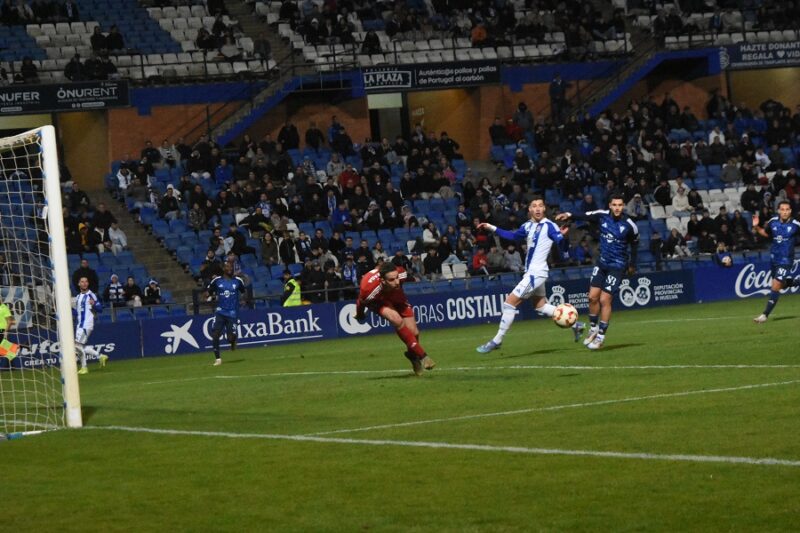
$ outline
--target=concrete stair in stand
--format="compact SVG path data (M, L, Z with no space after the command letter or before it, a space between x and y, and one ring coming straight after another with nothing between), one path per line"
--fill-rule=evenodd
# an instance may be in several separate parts
M163 290L168 290L172 295L174 303L192 303L192 291L198 287L192 276L186 272L176 260L170 251L161 246L153 235L149 234L141 224L135 221L133 216L127 210L124 205L117 201L106 191L95 191L89 194L94 204L103 202L117 219L120 227L126 233L129 247L136 261L146 267L149 274L157 279Z

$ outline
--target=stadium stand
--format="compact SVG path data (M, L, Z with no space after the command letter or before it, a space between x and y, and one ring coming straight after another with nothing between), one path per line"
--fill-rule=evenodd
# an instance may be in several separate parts
M524 131L524 109L502 131L508 143L493 146L490 153L503 177L491 180L477 176L458 155L458 140L419 131L402 144L372 143L354 146L341 125L331 123L328 144L299 148L299 133L288 124L277 138L293 147L286 151L266 137L260 143L245 137L238 146L220 147L203 137L195 146L169 147L169 152L191 154L172 165L156 162L151 174L131 161L115 162L106 185L199 281L209 274L205 269L228 257L248 280L259 306L279 305L285 268L302 279L304 297L313 302L352 297L357 278L380 259L396 261L409 269L418 283L407 286L410 293L466 289L512 280L525 252L475 230L476 220L513 228L526 219L526 202L533 192L543 193L553 212L589 210L605 205L610 191L621 190L640 231L639 272L692 268L715 260L722 245L733 254L734 263L767 256L761 240L750 232L752 214L757 211L767 220L780 199L800 203L796 171L800 117L774 101L756 110L736 107L716 93L708 101L708 120L699 120L667 95L658 104L652 96L633 102L624 114L601 114L596 120L571 118L563 129L550 122L534 122ZM553 280L587 278L596 235L590 225L573 233L569 259L554 257ZM152 190L146 198L118 188L118 171L129 166ZM165 206L164 196L182 197L173 207ZM709 135L725 137L708 146ZM336 160L331 145L345 156ZM257 206L265 216L253 216ZM231 168L220 160L234 161Z

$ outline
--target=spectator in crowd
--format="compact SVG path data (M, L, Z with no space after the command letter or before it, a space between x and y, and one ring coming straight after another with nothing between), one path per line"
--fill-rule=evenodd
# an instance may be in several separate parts
M755 190L755 184L751 183L747 185L747 186L745 191L741 194L740 201L743 210L756 214L762 205L762 196Z
M187 220L188 226L197 233L206 228L207 224L206 211L202 208L198 202L194 202L191 209L188 211Z
M558 124L562 121L564 113L566 112L566 90L569 85L562 80L560 73L556 72L553 79L550 84L549 88L549 92L551 108L551 118L553 123Z
M144 293L142 300L144 305L156 305L162 303L161 289L156 279L152 278L148 280L148 284L145 288Z
M89 289L96 294L99 292L99 281L97 273L94 269L91 268L88 260L84 258L80 263L80 267L73 273L72 277L73 287L75 291L78 291L78 282L82 277L86 277L89 283Z
M76 53L67 64L64 69L64 76L71 81L82 81L87 78L83 63L81 61L80 55Z
M108 285L105 288L103 292L103 301L114 307L125 306L126 302L124 288L123 284L120 282L117 274L111 274Z
M32 58L26 55L23 59L18 76L17 81L28 84L32 84L39 83L38 67L33 62Z
M693 211L702 211L704 207L703 200L698 191L693 189L688 192L687 198L691 207Z
M174 194L174 188L168 187L164 196L161 198L158 209L158 213L159 217L165 220L175 220L180 218L180 205Z
M742 173L735 158L731 158L722 166L722 171L720 176L721 180L730 186L735 186L743 181Z
M472 266L470 273L475 276L489 275L487 254L483 247L477 247L472 258Z
M126 305L130 307L141 307L143 300L143 294L140 288L136 283L134 277L129 276L124 287L124 290Z
M128 243L126 234L119 226L118 221L113 220L110 227L107 231L107 237L111 244L111 252L116 256L121 252L128 249Z
M426 256L423 260L424 273L427 278L433 281L440 279L442 276L442 260L438 255L436 247L429 247Z
M687 195L685 187L679 187L676 194L672 200L672 205L674 209L678 214L674 216L688 215L691 210L691 206Z
M644 202L641 194L637 192L627 204L626 209L628 216L635 221L646 220L648 216L648 206Z
M106 37L106 48L111 52L116 52L121 51L125 49L124 37L121 34L117 25L112 25L109 33Z
M98 54L108 49L107 40L106 36L102 32L100 26L95 26L92 34L90 38L91 47L94 52Z
M666 241L664 241L662 248L663 254L668 257L687 257L691 255L684 237L681 234L677 228L672 228Z

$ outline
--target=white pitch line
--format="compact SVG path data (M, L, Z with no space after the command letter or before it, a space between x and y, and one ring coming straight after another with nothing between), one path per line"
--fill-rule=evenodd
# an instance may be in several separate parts
M528 447L417 441L362 439L274 434L262 434L183 430L120 426L87 426L83 429L117 431L178 436L191 436L218 437L236 439L258 439L374 446L386 446L443 449L494 452L517 454L577 456L607 458L706 463L743 464L747 465L800 467L800 460L733 456L673 454L636 453L612 451L556 449Z
M606 366L584 365L519 365L475 366L444 368L438 366L434 373L447 372L458 372L504 370L663 370L686 369L785 369L800 368L800 364L717 364L715 365L624 365ZM354 375L400 373L410 373L410 369L385 369L383 370L313 371L283 372L241 375L219 375L146 382L142 385L153 385L219 379L241 379L271 377L291 377L337 375Z
M411 426L503 416L507 416L537 412L545 412L634 402L659 399L680 397L747 390L790 385L800 383L800 379L781 382L767 383L712 389L704 389L615 399L541 407L534 407L514 410L431 419L421 420L337 430L318 432L307 434L316 436L369 431L381 429L392 429Z

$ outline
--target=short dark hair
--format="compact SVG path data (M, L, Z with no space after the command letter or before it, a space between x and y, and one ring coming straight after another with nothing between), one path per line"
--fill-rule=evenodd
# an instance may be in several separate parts
M534 201L540 200L544 202L545 201L544 197L540 194L534 194L531 198L529 204L533 202Z
M392 262L386 261L380 265L379 269L380 277L383 279L389 273L396 271L397 267Z
M778 208L782 205L785 204L790 206L791 209L791 202L788 200L782 200L778 202L777 206Z
M610 194L609 200L609 204L614 200L618 199L623 201L624 203L624 196L621 192L617 191L615 191Z

